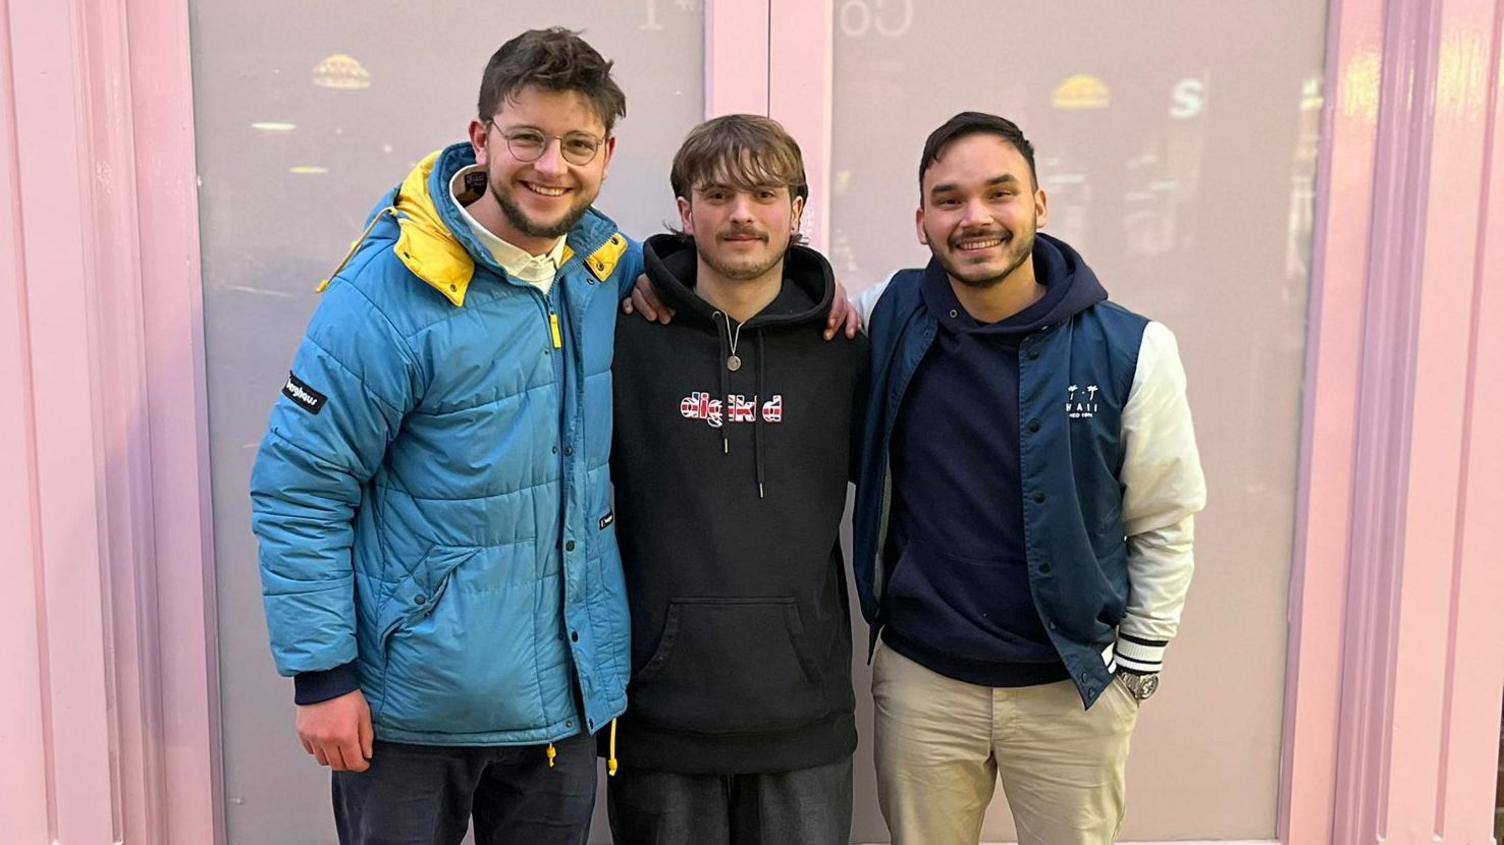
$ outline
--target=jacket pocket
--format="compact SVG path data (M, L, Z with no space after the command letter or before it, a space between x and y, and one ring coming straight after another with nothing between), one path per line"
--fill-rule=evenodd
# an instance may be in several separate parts
M828 708L819 683L820 676L793 597L745 598L680 598L671 598L663 630L653 654L634 676L629 693L631 716L662 728L700 734L762 733L793 729L825 716Z
M568 685L563 677L549 677L556 689L539 687L544 681L535 632L536 591L531 583L510 581L502 576L514 561L494 550L469 549L442 562L426 581L434 585L430 593L411 586L412 595L396 597L406 602L406 612L382 635L385 664L381 721L394 727L419 733L478 734L535 729L546 722L545 701L551 691L556 698L567 694Z

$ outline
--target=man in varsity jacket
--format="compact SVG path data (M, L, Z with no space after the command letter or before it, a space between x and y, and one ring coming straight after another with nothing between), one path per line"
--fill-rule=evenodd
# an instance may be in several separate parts
M872 351L855 512L855 574L862 608L874 635L875 742L881 807L897 845L973 844L999 777L1024 844L1111 843L1123 816L1125 762L1138 707L1155 692L1165 648L1175 633L1192 571L1192 524L1206 497L1176 344L1169 328L1114 305L1078 252L1037 230L1047 222L1046 194L1037 187L1032 147L1016 125L997 116L963 112L930 134L921 159L917 233L933 254L927 268L903 271L862 298Z
M850 471L852 408L867 356L865 340L821 339L837 288L825 258L793 241L808 190L798 146L776 122L760 116L731 114L693 129L674 159L671 177L684 233L651 237L644 246L644 263L660 304L677 313L668 327L623 315L617 328L614 379L615 432L612 460L620 541L632 622L631 703L614 738L603 734L601 749L618 767L608 786L611 824L616 843L758 845L845 845L850 830L854 723L848 599L838 536Z

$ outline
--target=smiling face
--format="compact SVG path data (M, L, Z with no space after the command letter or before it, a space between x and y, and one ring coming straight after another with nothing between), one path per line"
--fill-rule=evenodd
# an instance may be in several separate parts
M470 136L477 163L487 170L488 192L470 208L480 222L506 241L533 252L545 250L575 226L598 195L616 144L586 96L573 90L555 91L526 85L504 101L501 110L489 120L471 122ZM535 161L522 161L512 152L507 139L528 132L546 136L542 153ZM591 161L583 165L573 164L565 155L564 145L583 136L606 138Z
M1048 215L1045 193L1037 189L1027 160L1010 142L995 134L979 132L954 139L926 169L921 180L921 204L916 214L917 235L954 280L972 288L988 288L1004 282L1023 267L1032 279L1032 252L1037 230L1046 224Z
M693 238L700 258L706 266L727 280L742 281L758 279L772 271L783 260L793 235L798 230L803 198L792 198L787 186L762 185L745 188L713 182L693 187L691 199L677 198L683 232Z

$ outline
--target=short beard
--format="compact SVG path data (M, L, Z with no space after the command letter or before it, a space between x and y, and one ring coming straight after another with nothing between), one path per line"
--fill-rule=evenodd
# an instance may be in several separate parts
M705 261L706 265L722 277L732 281L747 281L759 278L775 267L780 261L784 260L784 255L779 255L773 258L765 266L747 268L743 267L732 267L724 265L704 253L700 253L700 258Z
M707 266L723 278L732 281L747 281L757 279L771 270L787 257L791 243L786 245L783 251L777 254L765 265L747 268L726 266L701 249L696 241L696 252L700 259L704 261Z
M511 226L526 236L541 238L557 238L568 234L583 217L590 207L593 198L582 197L558 222L551 225L542 225L531 219L513 202L510 197L493 183L490 189L504 215Z
M941 263L951 278L972 289L983 290L996 286L1002 283L1027 260L1032 256L1035 239L1031 234L1027 239L1020 244L1022 248L1001 274L983 279L969 279L960 274L957 268L952 266L944 259L940 259Z

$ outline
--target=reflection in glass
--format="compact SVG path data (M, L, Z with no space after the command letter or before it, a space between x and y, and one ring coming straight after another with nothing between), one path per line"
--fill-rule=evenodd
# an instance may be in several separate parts
M1078 248L1117 302L1167 324L1178 336L1210 491L1209 508L1197 521L1198 573L1166 671L1166 686L1134 738L1125 840L1274 838L1284 683L1285 633L1310 267L1312 211L1324 57L1324 4L1240 4L1236 15L1216 4L995 3L971 0L932 4L891 0L844 0L836 4L830 258L845 286L858 291L930 258L914 234L920 151L927 133L957 112L978 109L1015 120L1035 145L1038 181L1049 199L1048 232ZM1346 109L1367 109L1378 71L1359 62L1339 89ZM1014 834L1000 794L983 829L983 840L1011 841ZM856 836L880 842L881 827L866 827L871 798L859 796ZM1472 79L1459 58L1458 80Z

